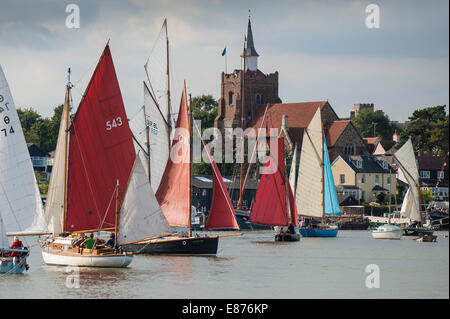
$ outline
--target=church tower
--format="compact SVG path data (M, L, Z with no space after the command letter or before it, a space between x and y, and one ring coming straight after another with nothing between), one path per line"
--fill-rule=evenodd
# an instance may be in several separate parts
M258 54L254 46L254 42L251 25L250 17L249 15L246 39L246 45L240 57L245 60L245 72L238 68L229 74L221 73L221 96L218 101L218 114L215 120L214 127L219 128L223 136L225 128L232 128L241 127L241 118L242 106L244 109L244 130L247 126L257 109L268 104L281 103L278 93L278 72L265 74L258 69ZM244 98L245 103L242 102Z

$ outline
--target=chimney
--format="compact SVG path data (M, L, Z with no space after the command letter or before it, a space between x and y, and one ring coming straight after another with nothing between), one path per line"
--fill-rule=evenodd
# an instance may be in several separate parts
M284 115L283 113L282 118L282 126L281 124L282 129L286 130L287 132L288 128L288 115Z
M399 143L399 135L397 131L398 130L395 130L393 135L392 139L395 143Z

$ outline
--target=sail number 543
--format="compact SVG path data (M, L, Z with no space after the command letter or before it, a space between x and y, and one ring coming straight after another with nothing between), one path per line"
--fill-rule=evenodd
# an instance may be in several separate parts
M111 130L114 128L116 128L122 126L122 121L121 117L118 117L110 121L106 121L106 130L110 131Z

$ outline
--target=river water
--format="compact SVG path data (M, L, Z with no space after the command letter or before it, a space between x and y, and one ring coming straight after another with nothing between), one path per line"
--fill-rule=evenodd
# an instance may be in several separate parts
M66 267L45 265L35 238L31 237L26 239L27 244L34 245L28 261L31 268L22 275L0 275L0 298L106 298L243 298L247 299L264 298L443 298L449 298L449 243L448 232L435 232L438 236L437 243L422 243L414 241L411 237L404 237L400 240L376 240L371 237L370 231L339 231L338 238L302 238L300 242L290 243L274 243L272 231L247 231L243 236L220 238L217 257L153 256L137 255L129 267L124 269L109 269L79 268L79 288L74 287L73 273L66 272ZM379 288L366 288L366 277L375 275L372 269L366 273L366 266L375 264L379 268Z

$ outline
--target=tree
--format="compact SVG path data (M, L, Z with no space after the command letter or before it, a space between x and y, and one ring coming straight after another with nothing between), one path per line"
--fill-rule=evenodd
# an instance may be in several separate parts
M214 127L214 121L217 116L217 110L218 102L210 95L202 95L193 98L191 108L192 106L192 112L194 120L200 120L202 127L202 131L207 128Z
M218 104L216 100L210 95L203 95L192 98L192 105L191 103L193 119L201 121L201 134L206 129L214 126L214 120L217 115L217 108ZM202 161L201 163L193 163L193 175L212 175L211 165ZM193 134L196 135L198 134L195 127L193 127ZM209 141L205 141L206 143Z
M54 108L54 113L52 118L43 118L38 112L31 108L27 108L23 110L19 108L17 110L24 134L26 142L35 144L40 148L48 152L53 151L56 147L63 106L62 104Z
M448 160L449 144L449 115L446 114L445 105L442 105L415 110L409 118L410 121L406 129L400 133L400 142L398 148L406 142L410 136L415 150L420 150L428 155L443 156L447 162Z
M351 119L352 123L355 127L359 133L361 137L373 137L380 136L386 140L391 140L394 132L397 128L396 124L392 124L388 116L381 110L373 111L369 109L362 109L356 116Z

